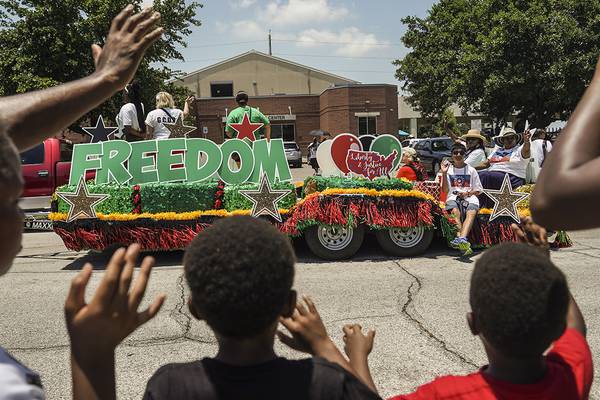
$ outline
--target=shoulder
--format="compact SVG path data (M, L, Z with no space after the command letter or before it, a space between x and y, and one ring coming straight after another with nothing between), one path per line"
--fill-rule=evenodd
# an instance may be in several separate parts
M320 393L322 398L332 399L337 398L346 400L363 399L361 400L380 399L380 397L355 377L339 365L318 357L314 357L310 360L313 366L313 393Z
M147 384L146 393L150 393L158 398L168 397L168 394L177 388L185 387L187 381L192 380L202 383L206 378L205 371L201 361L193 361L195 362L166 364L162 366L152 375Z
M439 377L430 382L419 387L412 394L398 396L393 398L395 400L409 400L442 399L459 399L468 394L472 396L479 392L485 391L489 386L482 377L480 371L472 374L464 376L455 376L451 375ZM475 396L471 398L477 398Z
M152 118L156 116L159 112L162 113L162 110L156 109L153 110L149 112L148 112L147 116L148 118Z
M0 398L16 398L39 399L44 399L45 397L42 387L42 383L39 375L28 368L12 357L10 354L0 347Z

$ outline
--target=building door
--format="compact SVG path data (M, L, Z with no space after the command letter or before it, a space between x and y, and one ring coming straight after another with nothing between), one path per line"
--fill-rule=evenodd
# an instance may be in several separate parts
M282 138L286 142L292 142L296 141L295 132L295 124L289 124L271 124L271 138Z

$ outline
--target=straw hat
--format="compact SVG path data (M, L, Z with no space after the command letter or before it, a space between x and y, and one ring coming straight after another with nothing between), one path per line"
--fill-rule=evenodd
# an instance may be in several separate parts
M522 138L522 135L516 132L514 129L505 127L503 127L499 135L493 138L495 143L499 146L504 147L504 138L512 136L515 136L517 140L517 143L521 142Z
M482 135L479 129L471 129L465 135L461 136L461 139L465 141L470 138L473 138L481 140L485 145L487 142L487 138Z

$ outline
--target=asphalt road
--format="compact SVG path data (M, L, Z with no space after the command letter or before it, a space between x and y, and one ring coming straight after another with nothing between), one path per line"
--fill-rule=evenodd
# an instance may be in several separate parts
M384 396L407 392L441 374L460 374L472 371L485 362L485 356L478 339L470 335L465 323L469 278L474 260L464 261L440 244L436 244L421 258L393 259L383 256L374 240L368 239L360 252L351 262L323 262L313 258L301 240L295 243L299 258L295 287L301 293L313 296L331 334L339 344L341 340L341 327L347 322L357 322L377 330L375 349L371 357L371 363L376 383ZM24 249L16 260L11 272L0 280L3 295L0 301L0 344L33 369L40 372L50 400L70 398L70 383L68 361L68 340L63 320L62 307L69 283L85 262L91 262L96 269L90 287L94 289L102 275L109 254L92 254L67 251L54 233L26 233L24 239ZM121 399L141 398L147 380L160 365L170 362L191 360L216 354L215 339L205 324L192 319L185 307L186 289L182 279L181 252L155 254L159 264L152 275L147 300L162 292L168 295L166 303L157 317L132 335L117 351L118 394ZM575 248L553 252L553 259L566 273L573 291L586 317L589 329L589 341L595 354L600 351L600 324L598 294L600 278L600 247L599 230L573 234ZM277 344L277 353L290 357L303 356ZM593 398L600 399L600 389L593 387ZM600 367L596 357L596 371Z

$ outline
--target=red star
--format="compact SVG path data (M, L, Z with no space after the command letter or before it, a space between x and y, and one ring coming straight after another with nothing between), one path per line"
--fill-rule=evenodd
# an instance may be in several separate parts
M244 117L242 123L231 123L230 125L238 134L236 139L243 139L247 138L251 141L254 141L255 139L254 133L258 130L263 127L264 123L251 123L249 118L248 113L244 113Z

